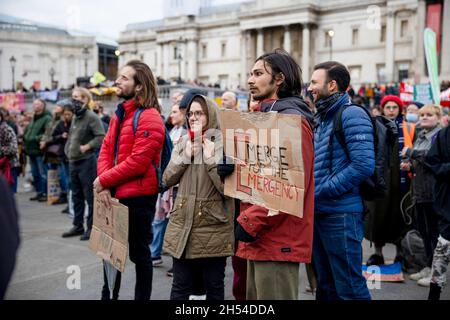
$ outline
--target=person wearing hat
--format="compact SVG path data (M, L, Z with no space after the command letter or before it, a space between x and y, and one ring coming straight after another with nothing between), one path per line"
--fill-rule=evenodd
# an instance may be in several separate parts
M47 124L44 135L42 137L40 143L40 148L44 154L44 162L50 170L58 170L59 177L60 182L61 192L60 196L57 201L55 201L51 204L62 204L67 203L67 178L62 169L61 164L61 157L64 152L64 145L54 140L53 133L55 129L58 125L60 123L64 107L71 104L70 99L65 99L57 102L52 112L52 120Z
M196 89L189 89L189 90L185 92L179 103L179 109L185 111L190 104L194 98L195 96L200 95L207 96L207 94L204 90Z
M52 137L54 142L58 144L63 150L68 139L71 124L74 112L71 100L67 99L62 101L60 105L63 106L63 110L62 114L61 119L56 126L52 133ZM62 183L61 186L62 192L62 197L65 192L66 198L70 191L70 180L69 165L68 158L63 151L59 156L60 164L59 168L58 168ZM62 213L69 213L69 206L62 210Z
M394 95L386 95L381 102L381 108L384 116L396 123L398 130L398 138L392 148L386 175L388 183L386 197L376 201L366 202L368 213L366 216L365 233L365 238L375 244L375 253L368 258L366 265L384 265L385 261L382 250L386 243L393 243L396 247L396 254L394 262L403 262L403 257L401 251L401 239L408 229L402 215L400 203L410 189L410 179L407 173L400 170L401 156L401 152L407 144L403 128L403 103L399 97ZM405 207L409 207L408 203Z

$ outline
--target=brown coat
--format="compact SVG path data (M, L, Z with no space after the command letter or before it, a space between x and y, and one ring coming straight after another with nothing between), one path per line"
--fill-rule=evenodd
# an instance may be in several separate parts
M181 138L173 151L171 161L164 172L163 181L169 187L179 184L177 195L164 238L164 250L177 259L181 257L188 259L231 256L234 252L234 199L223 196L224 186L217 173L217 157L221 156L220 142L215 144L215 157L202 161L202 164L185 164L189 161L183 161L186 143L190 138L188 134ZM209 117L208 129L219 129L217 109L206 97Z

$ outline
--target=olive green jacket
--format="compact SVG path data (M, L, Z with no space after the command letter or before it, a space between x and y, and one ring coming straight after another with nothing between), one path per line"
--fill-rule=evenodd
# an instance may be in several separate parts
M190 162L185 160L185 146L189 138L189 134L182 137L172 153L171 161L164 172L163 181L169 187L179 184L177 195L164 238L164 250L177 259L182 257L188 259L230 256L234 254L234 199L224 196L224 186L217 172L217 159L222 151L218 142L215 146L215 156L206 160L200 155L204 162L200 164L184 164ZM205 97L208 103L209 123L207 127L219 129L218 117L216 112L217 108Z

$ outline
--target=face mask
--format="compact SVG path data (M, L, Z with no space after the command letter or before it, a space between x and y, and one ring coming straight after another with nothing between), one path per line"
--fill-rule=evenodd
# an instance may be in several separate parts
M407 122L414 123L418 122L418 115L416 114L408 113L407 112L406 117Z
M445 108L442 108L443 113L446 115L450 114L449 113L449 108L447 107L443 107Z
M74 113L78 113L83 107L83 102L76 100L72 99L72 104L74 112Z

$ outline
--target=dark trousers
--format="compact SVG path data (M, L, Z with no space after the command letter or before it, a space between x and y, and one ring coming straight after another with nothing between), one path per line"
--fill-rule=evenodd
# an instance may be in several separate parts
M188 300L190 295L196 294L195 290L196 284L196 275L201 273L204 286L206 290L206 300L224 300L224 281L225 275L226 257L215 257L211 258L187 259L183 258L179 259L173 258L173 269L174 277L172 286L170 300Z
M94 155L93 155L87 159L74 162L70 162L69 168L72 191L72 199L74 206L74 216L73 225L79 229L83 228L84 222L85 200L88 206L87 228L89 231L92 227L93 219L93 183L97 175L97 161Z
M416 203L416 210L417 228L423 239L424 245L427 261L427 266L431 268L433 259L434 250L436 247L439 235L438 224L438 217L436 213L433 208L433 203Z
M153 236L151 226L155 211L157 195L123 199L119 201L129 208L129 251L130 259L135 265L136 276L135 295L135 300L149 300L151 296L152 286L153 269L149 245L151 244ZM117 278L113 292L113 298L117 299L120 287L121 275L118 271L118 281ZM104 273L104 284L102 292L102 298L110 295L106 276Z
M234 274L233 275L233 285L232 289L233 295L237 301L241 301L246 300L246 294L247 272L247 260L236 256L232 256L232 266Z

